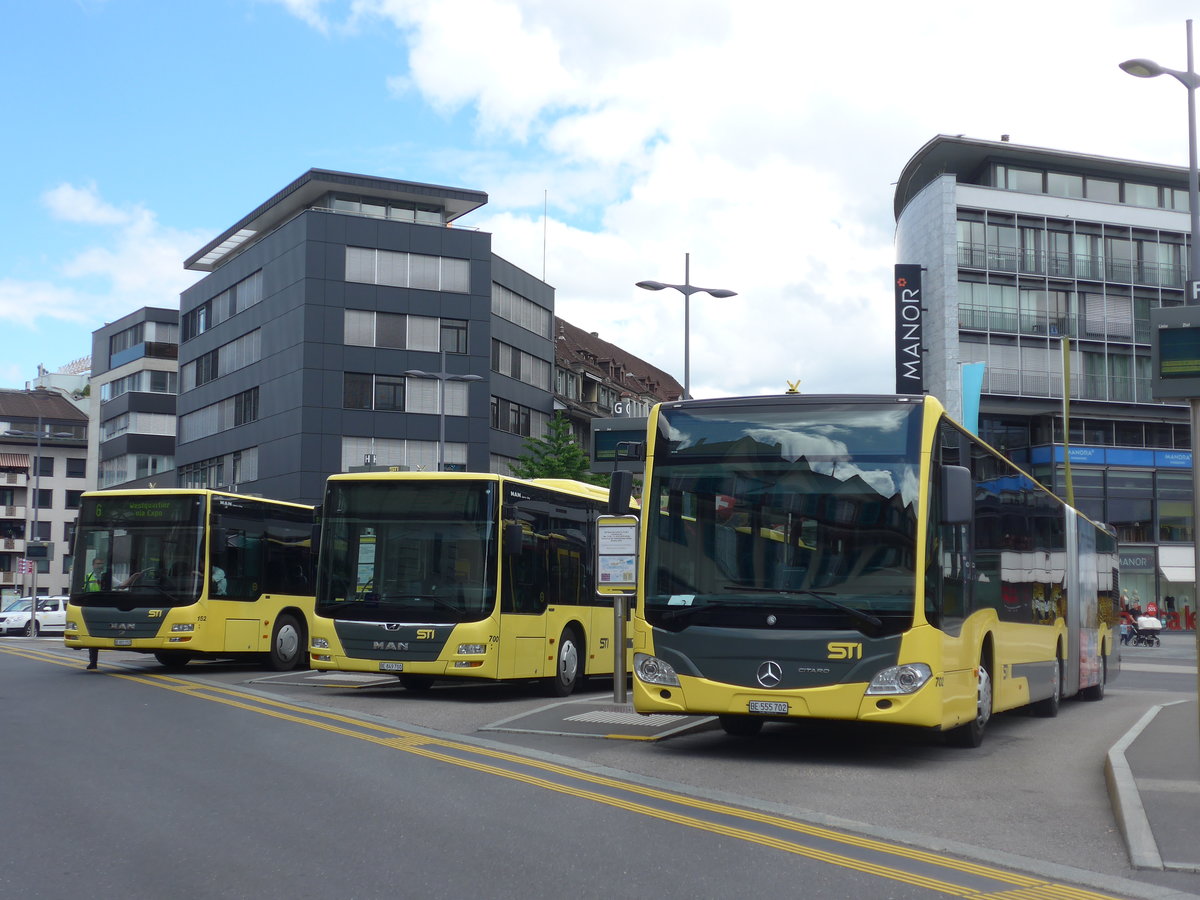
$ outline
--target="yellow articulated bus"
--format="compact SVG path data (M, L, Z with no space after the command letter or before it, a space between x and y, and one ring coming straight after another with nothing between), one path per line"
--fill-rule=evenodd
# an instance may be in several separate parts
M944 732L951 743L978 747L992 713L1026 706L1053 717L1066 696L1099 700L1117 671L1117 542L1110 532L1085 518L948 417L936 399L919 396L815 396L798 395L661 403L649 416L637 600L632 617L633 699L637 712L716 715L729 734L754 735L767 720L824 719L900 724Z
M603 487L552 478L526 480L490 474L400 472L331 475L321 510L321 541L310 664L314 669L395 674L407 689L424 690L440 678L543 679L555 695L568 695L584 676L613 674L613 606L597 599L594 570L595 522L609 498Z
M288 670L306 664L315 572L314 507L206 490L145 489L84 492L75 537L71 590L65 634L66 647L110 649L149 653L165 666L179 667L194 659L256 656L276 670Z

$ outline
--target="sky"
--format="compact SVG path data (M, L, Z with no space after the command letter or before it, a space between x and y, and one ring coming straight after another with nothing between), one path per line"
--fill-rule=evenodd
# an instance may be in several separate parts
M1178 0L973 3L926 1L819 3L793 0L39 0L6 4L0 89L8 132L0 146L7 190L0 248L0 388L15 388L91 354L91 331L144 306L177 307L180 293L204 274L183 269L183 260L311 167L483 190L490 202L458 223L492 233L494 252L556 287L556 314L683 380L685 335L690 336L690 389L698 397L779 393L795 382L804 393L893 391L894 184L910 156L937 134L948 134L1184 166L1188 160L1187 91L1174 78L1134 79L1117 68L1121 60L1144 56L1174 69L1187 69L1186 19L1200 8ZM692 297L687 333L681 293L636 289L638 280L684 283L686 254L692 285L737 291L736 298Z

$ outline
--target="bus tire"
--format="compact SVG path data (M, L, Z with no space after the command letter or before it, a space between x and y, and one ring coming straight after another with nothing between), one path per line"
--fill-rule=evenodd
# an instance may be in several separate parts
M40 633L40 622L32 618L26 625L23 634L27 637L38 637Z
M573 627L567 626L560 637L556 654L555 673L549 680L549 690L552 696L566 697L573 693L582 678L584 660L582 644L577 632Z
M954 746L965 748L976 748L981 745L984 733L991 716L993 703L991 675L985 660L981 659L977 671L977 707L975 716L970 722L946 732L947 742Z
M764 720L758 717L745 715L734 715L730 714L718 716L721 727L728 735L740 737L751 737L760 733L762 729Z
M303 628L293 615L285 613L277 617L272 634L270 647L265 661L268 668L277 671L287 671L298 668L306 653L306 638Z
M424 693L430 691L435 681L433 676L421 674L402 674L398 676L401 685L407 691L418 693Z
M1102 664L1101 679L1098 684L1089 686L1080 691L1080 695L1081 699L1094 702L1103 700L1105 695L1107 676L1107 658L1102 656Z
M187 665L190 660L190 656L186 653L181 651L161 650L153 653L154 658L164 667L170 669L180 669Z
M1035 716L1051 718L1057 717L1061 703L1064 667L1061 657L1056 657L1054 679L1053 692L1050 697L1042 699L1031 704L1031 709Z

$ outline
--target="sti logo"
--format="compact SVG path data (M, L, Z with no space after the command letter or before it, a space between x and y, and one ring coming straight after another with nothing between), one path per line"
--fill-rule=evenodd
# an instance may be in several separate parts
M417 629L417 640L431 640L435 639L436 634L434 629Z
M827 645L828 654L827 658L832 660L861 659L863 655L863 648L861 643L847 642L829 642Z

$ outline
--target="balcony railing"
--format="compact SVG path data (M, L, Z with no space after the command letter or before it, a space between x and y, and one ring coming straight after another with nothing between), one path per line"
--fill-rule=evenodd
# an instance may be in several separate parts
M1062 373L1028 371L1020 369L995 367L985 368L983 393L1033 397L1061 398L1063 390ZM1072 374L1070 395L1072 399L1124 402L1157 403L1151 395L1151 379L1141 378Z
M24 472L0 472L0 485L6 486L27 487L28 474Z
M994 247L959 241L958 246L958 267L1000 272L1038 275L1160 287L1182 287L1185 279L1185 269L1182 265L1115 259L1086 254L1047 253L1040 250L1020 250L1016 248Z
M0 507L0 519L16 519L24 521L26 518L27 508L23 506L6 505Z
M1150 340L1150 320L1136 319L1132 321L1117 319L1104 320L1073 315L1021 312L967 304L959 306L959 327L963 330L1033 335L1049 337L1065 337L1147 344Z

